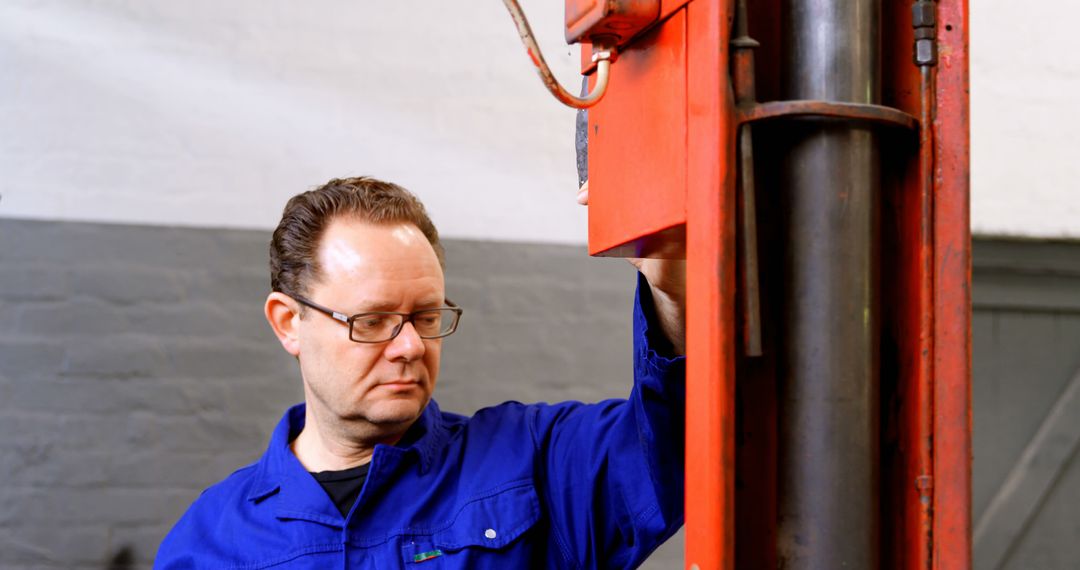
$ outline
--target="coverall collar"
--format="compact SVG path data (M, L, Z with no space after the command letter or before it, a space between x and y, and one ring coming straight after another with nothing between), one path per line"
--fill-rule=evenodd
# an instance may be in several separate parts
M290 444L305 426L306 405L302 403L290 408L276 426L267 449L256 465L256 474L246 499L257 503L276 493L281 493L278 509L280 513L304 514L301 518L340 526L342 522L340 513L319 484L302 465L290 449ZM372 459L373 470L377 459L379 471L396 469L406 457L414 456L418 458L421 472L427 472L437 458L447 439L447 431L441 420L442 414L436 402L432 399L396 447L377 443ZM370 479L375 473L369 473Z

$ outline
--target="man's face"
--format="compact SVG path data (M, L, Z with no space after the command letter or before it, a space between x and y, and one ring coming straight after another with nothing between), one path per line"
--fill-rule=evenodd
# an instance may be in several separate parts
M346 423L360 421L393 429L416 419L430 400L439 372L441 339L421 340L411 323L406 323L399 335L390 341L374 344L356 343L349 339L348 326L309 308L299 322L299 360L309 407L328 421ZM319 246L318 261L321 271L320 280L309 285L307 299L349 316L370 311L408 312L444 306L444 276L434 249L416 226L408 223L377 225L345 217L333 220L324 232Z

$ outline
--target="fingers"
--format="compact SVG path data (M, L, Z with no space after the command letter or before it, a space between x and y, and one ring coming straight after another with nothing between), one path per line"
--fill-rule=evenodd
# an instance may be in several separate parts
M589 201L589 183L587 180L579 189L576 200L578 204L587 206Z

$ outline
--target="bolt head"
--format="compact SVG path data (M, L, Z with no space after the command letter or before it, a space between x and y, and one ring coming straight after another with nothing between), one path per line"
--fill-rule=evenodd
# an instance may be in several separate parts
M915 63L918 65L932 65L936 63L937 57L937 45L935 41L931 39L918 39L915 44Z
M912 7L913 25L915 28L924 27L932 27L936 25L936 7L935 2L929 1L921 1L913 3Z

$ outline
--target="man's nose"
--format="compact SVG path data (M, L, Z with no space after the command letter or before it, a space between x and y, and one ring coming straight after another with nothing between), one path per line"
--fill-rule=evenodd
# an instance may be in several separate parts
M392 339L386 349L386 355L389 360L399 360L412 361L420 358L425 354L426 346L411 322L406 322L402 325L402 329L396 337Z

